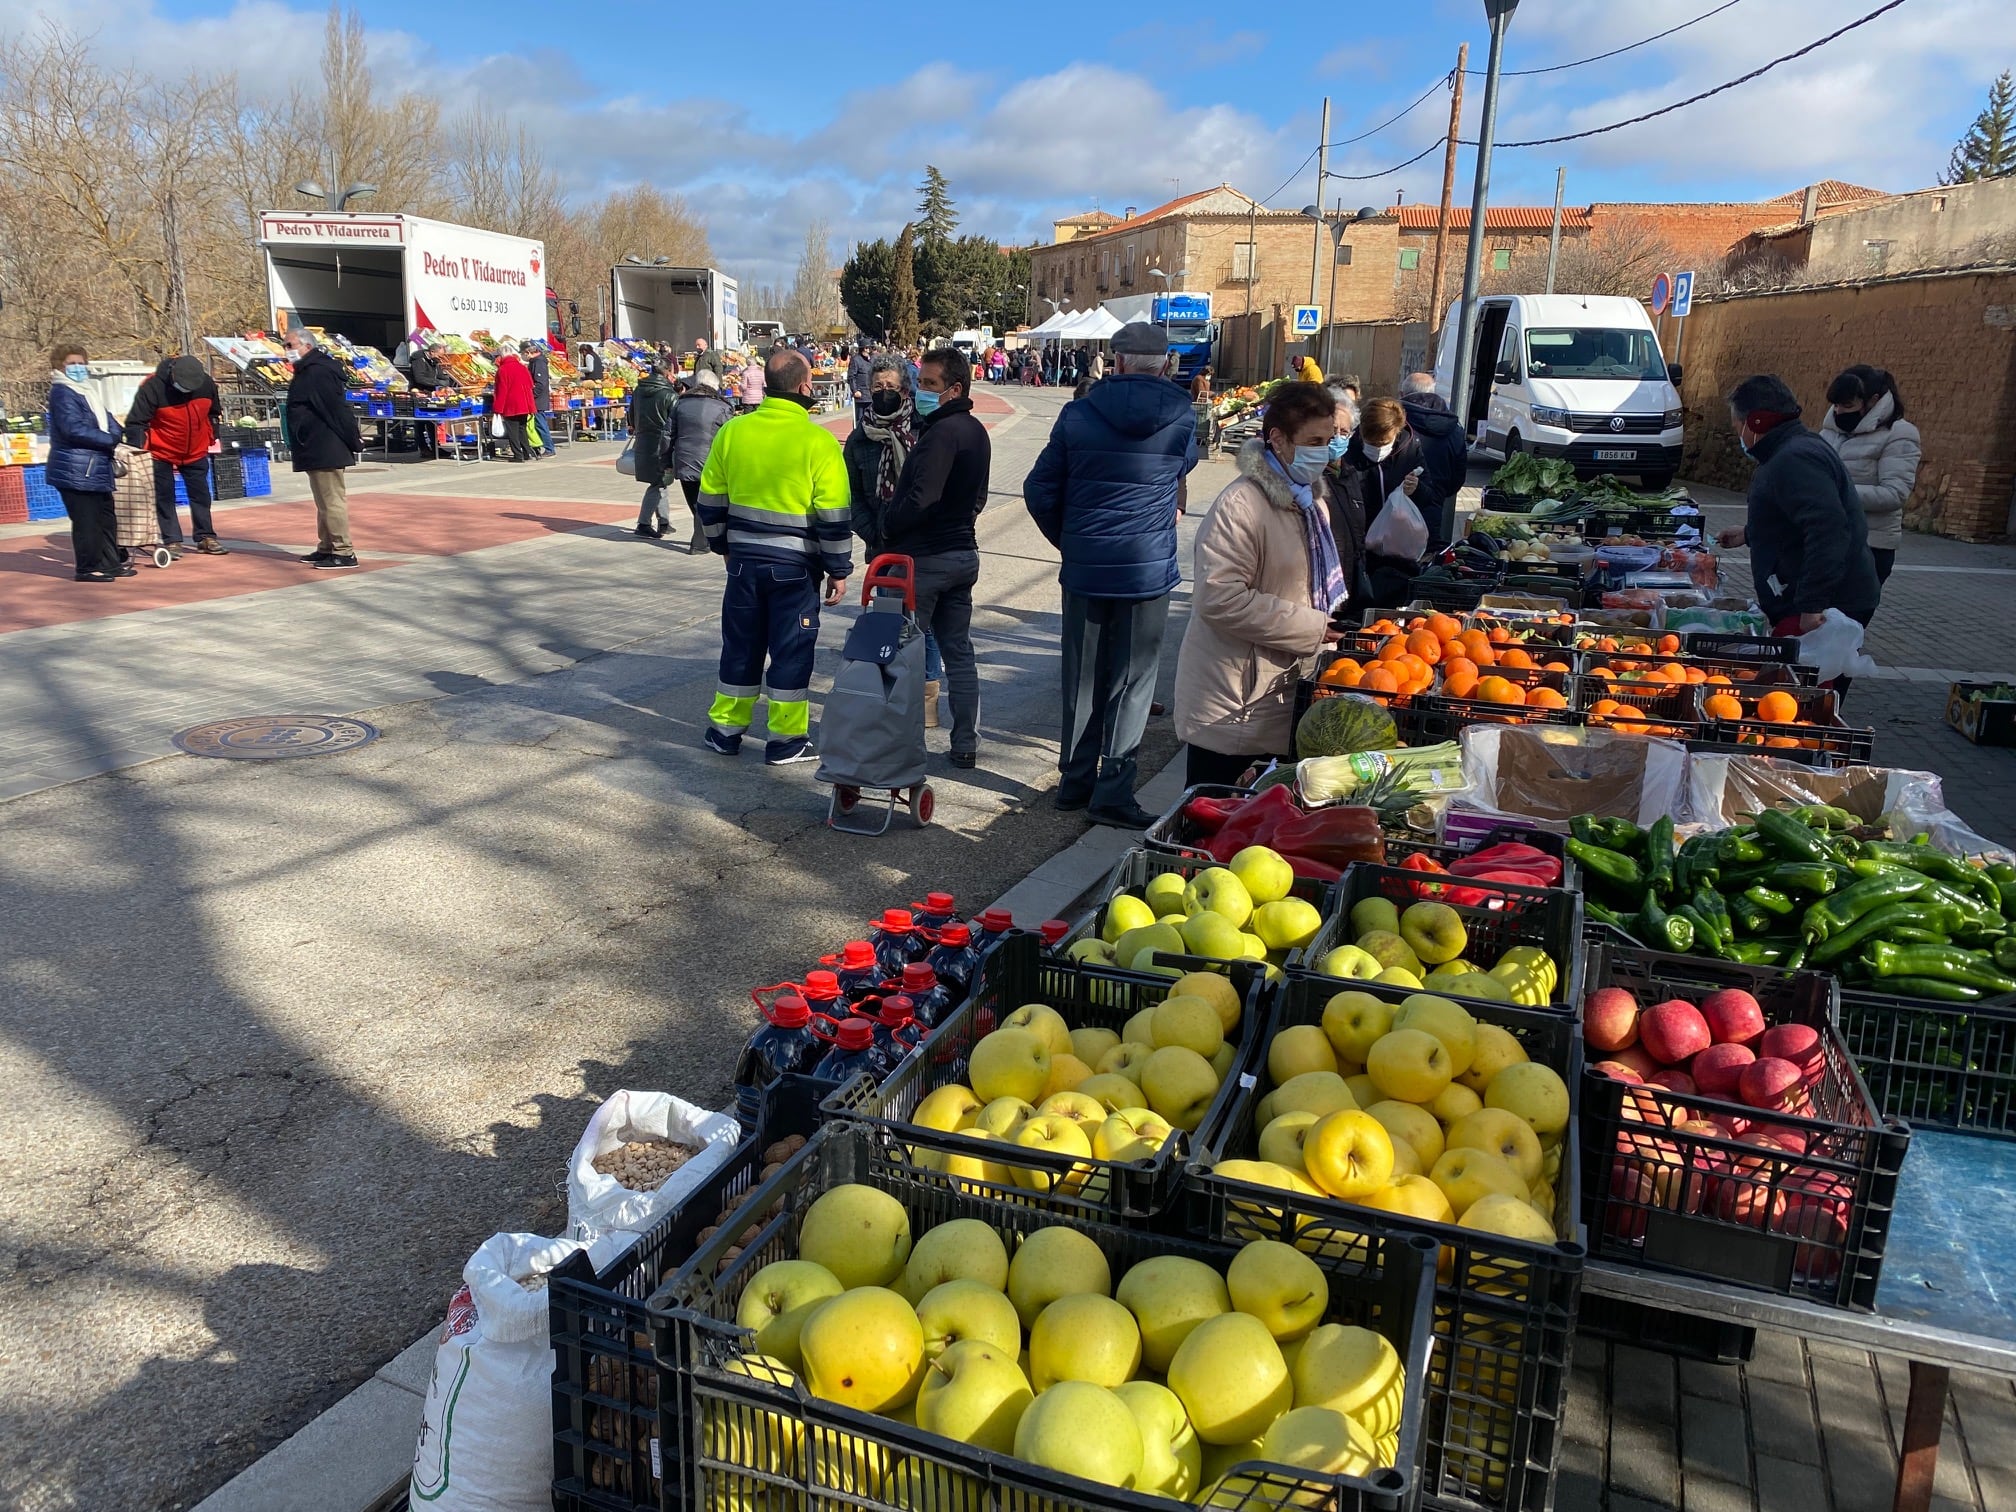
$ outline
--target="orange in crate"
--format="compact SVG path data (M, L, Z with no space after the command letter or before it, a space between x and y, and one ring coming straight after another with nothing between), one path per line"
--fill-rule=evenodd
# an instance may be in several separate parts
M1660 653L1669 655L1677 653L1681 650L1682 644L1681 638L1677 634L1668 633L1661 636L1657 644L1657 649Z
M1399 682L1389 665L1376 665L1365 671L1358 685L1362 689L1375 692L1396 693L1399 688Z
M1339 658L1328 665L1318 679L1323 685L1354 687L1364 671L1359 662L1350 658Z
M1742 703L1734 695L1725 693L1710 694L1704 701L1703 706L1704 712L1711 718L1725 720L1740 719L1743 714Z
M1773 691L1762 696L1757 703L1756 714L1758 718L1771 723L1794 723L1799 717L1799 701L1787 692Z
M1527 689L1498 675L1481 679L1476 688L1477 696L1488 702L1512 705L1524 705L1527 701Z
M1438 641L1445 642L1456 639L1463 629L1459 621L1448 615L1438 613L1428 617L1426 628Z
M1480 679L1479 669L1475 663L1467 658L1458 656L1443 663L1443 692L1449 696L1457 698L1467 698L1473 693Z
M1516 669L1532 669L1535 665L1531 655L1522 648L1514 646L1502 651L1498 658L1498 664L1504 667Z
M1406 639L1405 650L1426 664L1432 665L1441 661L1443 640L1425 629L1412 632Z
M1564 694L1552 688L1543 686L1529 691L1524 702L1530 707L1552 709L1564 709L1568 707L1568 700Z

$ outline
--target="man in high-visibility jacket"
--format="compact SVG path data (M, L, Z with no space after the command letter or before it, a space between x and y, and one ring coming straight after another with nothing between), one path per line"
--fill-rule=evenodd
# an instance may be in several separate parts
M764 400L756 409L725 422L715 434L699 483L698 514L711 551L727 558L719 681L704 741L716 753L737 756L759 695L768 699L766 763L777 766L817 759L809 737L808 690L818 633L821 577L825 580L824 604L838 604L852 567L849 486L842 448L836 436L811 421L811 369L801 354L780 348L764 364Z

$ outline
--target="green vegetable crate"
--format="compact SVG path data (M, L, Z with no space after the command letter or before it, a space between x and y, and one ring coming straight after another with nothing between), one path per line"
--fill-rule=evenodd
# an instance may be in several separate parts
M1167 1512L1172 1503L1156 1495L1102 1485L824 1400L750 1358L754 1337L734 1321L744 1285L767 1264L797 1257L803 1216L818 1196L844 1183L866 1183L902 1202L914 1237L948 1220L975 1219L1000 1232L1011 1254L1038 1229L1060 1226L1084 1233L1106 1254L1114 1282L1139 1261L1166 1254L1194 1259L1223 1272L1239 1250L1237 1244L1173 1235L895 1182L876 1162L864 1130L831 1123L751 1197L735 1218L650 1300L656 1356L670 1377L660 1417L686 1482L682 1508L769 1511L803 1506L829 1512L1076 1508L1089 1512ZM1249 1459L1234 1467L1195 1503L1211 1512L1272 1512L1314 1507L1327 1512L1393 1512L1418 1505L1432 1339L1435 1246L1422 1238L1385 1234L1354 1237L1346 1252L1318 1219L1302 1236L1329 1284L1327 1320L1369 1327L1390 1340L1407 1370L1395 1467L1349 1478ZM736 1256L728 1253L751 1223L759 1232Z
M1436 1360L1429 1384L1423 1488L1435 1508L1501 1508L1508 1512L1546 1512L1551 1505L1586 1250L1581 1221L1581 1180L1574 1108L1580 1089L1583 1050L1575 1022L1555 1012L1470 1002L1473 1017L1513 1033L1532 1059L1559 1071L1569 1088L1570 1120L1554 1182L1556 1243L1545 1244L1375 1210L1325 1197L1289 1194L1219 1173L1222 1162L1258 1158L1254 1110L1269 1088L1264 1076L1242 1091L1207 1153L1190 1164L1185 1180L1191 1231L1226 1240L1274 1238L1309 1248L1307 1221L1313 1215L1335 1234L1335 1245L1361 1244L1360 1232L1424 1235L1442 1247L1435 1308ZM1267 1035L1298 1025L1320 1025L1328 999L1347 986L1396 1005L1410 994L1403 987L1301 979L1284 986Z
M1949 725L1974 744L1995 747L2016 747L2016 695L2006 683L1959 682L1950 685L1945 718Z
M1587 1235L1592 1257L1728 1283L1858 1311L1873 1309L1901 1169L1909 1147L1910 1127L1882 1117L1835 1024L1838 985L1823 972L1783 972L1691 957L1599 947L1585 984L1591 992L1614 987L1633 992L1642 1008L1675 998L1695 1003L1718 989L1740 988L1757 999L1767 1028L1794 1023L1815 1030L1818 1049L1796 1112L1758 1109L1742 1102L1613 1078L1590 1058L1584 1071L1580 1121Z
M1901 1119L1915 1126L2016 1140L2016 1003L1952 1005L1853 989L1842 991L1839 1022L1842 1036L1877 1106L1886 1117Z

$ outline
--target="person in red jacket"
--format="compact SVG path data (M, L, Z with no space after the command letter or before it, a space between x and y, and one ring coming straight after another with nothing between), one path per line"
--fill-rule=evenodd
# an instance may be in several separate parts
M526 430L527 419L534 411L534 385L531 373L515 345L508 344L501 348L493 390L493 411L503 419L510 461L523 463L532 459Z
M211 512L210 451L216 438L221 402L218 390L200 359L186 355L164 360L138 390L125 422L127 444L145 450L153 460L155 500L161 540L177 557L183 538L174 495L175 477L180 473L188 499L196 550L203 554L229 554L216 535Z

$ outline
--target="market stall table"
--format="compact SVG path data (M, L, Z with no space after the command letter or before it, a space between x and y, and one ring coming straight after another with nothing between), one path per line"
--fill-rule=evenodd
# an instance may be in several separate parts
M1589 1293L1706 1319L1773 1328L1806 1337L1899 1356L1909 1361L1911 1387L1903 1428L1893 1512L1925 1512L1930 1504L1950 1369L1957 1367L2016 1377L2016 1289L2006 1284L2016 1234L2016 1142L1966 1134L1917 1129L1898 1186L1875 1312L1857 1313L1705 1280L1590 1260L1583 1283Z

